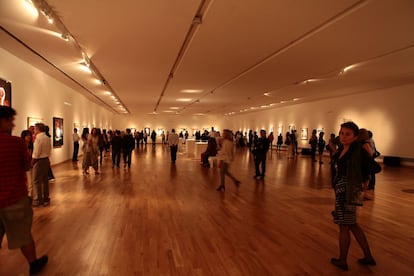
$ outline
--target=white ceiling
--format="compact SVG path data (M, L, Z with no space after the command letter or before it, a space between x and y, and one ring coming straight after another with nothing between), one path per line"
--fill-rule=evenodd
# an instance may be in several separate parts
M215 115L232 115L322 99L392 87L414 82L414 0L373 0L369 1L345 0L156 0L67 0L32 0L37 3L46 2L64 25L48 24L45 16L40 13L37 18L29 14L23 3L29 0L0 0L0 46L37 67L114 112L122 112L112 98L104 93L111 89L131 115L136 116L156 112L163 116L171 116L176 113L188 116L200 114ZM83 56L72 40L67 42L57 36L65 27L90 59L107 86L93 83L94 76L78 69ZM197 93L183 93L187 89L202 91ZM344 68L356 64L351 70L341 73ZM180 98L188 98L190 102L180 102ZM308 78L319 80L304 83ZM196 19L201 19L201 24L194 23Z

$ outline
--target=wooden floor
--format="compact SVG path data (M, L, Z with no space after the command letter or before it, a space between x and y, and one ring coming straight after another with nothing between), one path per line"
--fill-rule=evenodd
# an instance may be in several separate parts
M34 209L33 231L39 255L48 253L49 263L41 275L339 275L347 273L351 275L414 275L414 193L406 192L414 190L414 168L385 168L377 177L377 187L375 200L365 202L365 206L359 209L359 222L365 231L377 262L377 267L363 267L356 262L363 255L356 242L352 239L348 262L350 272L343 272L330 264L330 258L338 256L337 226L332 222L331 213L335 198L330 187L328 159L323 165L311 163L309 157L300 156L296 159L287 159L286 152L278 153L273 151L267 162L267 173L265 181L253 179L254 167L252 158L246 149L237 149L236 158L231 171L243 182L238 190L229 180L224 194L215 190L219 180L218 169L201 167L198 158L192 157L182 150L175 165L170 163L168 147L150 145L134 151L132 169L111 169L110 155L105 158L100 175L82 176L81 162L77 165L67 162L54 167L56 182L51 184L51 206ZM28 267L19 250L8 251L5 239L0 254L0 275L27 275Z

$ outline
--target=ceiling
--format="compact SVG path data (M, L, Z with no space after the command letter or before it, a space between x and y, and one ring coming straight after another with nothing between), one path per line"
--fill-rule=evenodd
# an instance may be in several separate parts
M158 116L199 115L229 116L323 99L393 87L414 82L414 0L343 1L321 0L167 0L125 0L121 1L105 0L32 0L34 4L56 20L51 25L44 14L32 15L25 6L31 0L0 0L0 47L25 60L94 101L116 113L138 116L154 113ZM80 70L83 59L89 60L93 74ZM69 36L69 42L61 38L62 32Z

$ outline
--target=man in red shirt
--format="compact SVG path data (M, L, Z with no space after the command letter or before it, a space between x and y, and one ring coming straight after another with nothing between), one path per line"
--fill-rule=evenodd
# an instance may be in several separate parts
M30 166L29 156L24 141L20 137L12 136L11 133L14 126L14 117L16 113L14 109L4 106L0 106L0 174L1 178L0 185L0 246L5 233L7 236L9 250L19 248L27 260L30 266L30 274L37 274L46 264L49 258L45 255L37 259L36 255L35 244L31 232L33 213L26 184L26 172Z

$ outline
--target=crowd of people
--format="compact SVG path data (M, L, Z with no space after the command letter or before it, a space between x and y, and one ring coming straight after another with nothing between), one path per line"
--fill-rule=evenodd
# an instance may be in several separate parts
M36 252L31 230L33 212L32 207L46 206L50 205L49 182L54 176L50 166L51 142L47 126L41 123L35 124L32 128L22 131L21 137L11 136L15 112L11 107L0 107L0 173L3 177L0 187L0 241L7 234L9 249L20 248L30 265L30 273L34 274L40 271L48 261L47 255L37 258ZM356 218L357 206L363 205L364 191L375 189L375 173L372 168L375 159L379 154L375 147L372 132L359 128L354 122L348 122L341 125L339 135L331 134L327 144L324 139L324 133L313 130L309 142L312 162L317 162L315 152L319 152L319 164L323 164L322 157L325 150L329 152L332 186L335 196L335 205L332 215L334 223L339 224L339 257L330 259L332 264L343 270L348 270L347 258L350 241L350 232L354 235L365 256L358 261L363 265L376 265L365 235ZM220 170L219 186L215 189L222 193L226 190L225 181L226 176L232 180L236 188L240 187L241 181L231 173L231 165L234 159L234 147L248 147L254 159L254 179L264 179L266 174L266 159L275 139L272 132L267 135L265 130L260 130L258 135L254 130L244 134L239 131L223 130L222 135L212 127L211 131L195 132L196 140L208 142L207 148L201 155L201 163L205 168L210 166L209 157L217 157ZM99 175L99 166L106 154L111 154L112 168L120 168L121 158L125 169L130 169L132 152L139 144L146 143L145 135L146 131L132 133L131 129L110 131L84 128L80 136L76 127L73 132L73 162L78 162L79 149L83 152L82 173L88 176L90 167ZM188 132L177 134L174 128L166 134L161 134L162 144L170 147L171 164L175 164L180 140L188 140ZM285 140L280 132L276 140L276 151L280 152L284 143L286 145L288 157L297 155L298 151L296 130L286 133ZM24 214L21 220L10 218L10 213L17 208ZM153 146L156 142L156 134L154 130L150 136Z

